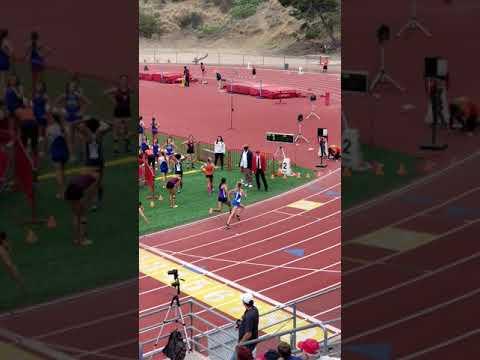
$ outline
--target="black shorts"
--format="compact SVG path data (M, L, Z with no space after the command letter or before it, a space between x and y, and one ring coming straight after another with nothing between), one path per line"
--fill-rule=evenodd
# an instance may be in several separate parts
M218 201L219 202L223 204L225 204L229 206L231 205L229 199L227 198L220 198L219 196Z
M170 181L168 181L166 185L166 189L170 190L174 188L175 187L175 183Z
M177 172L179 171L175 171L175 175L179 175L182 179L183 177L183 171Z
M195 152L193 147L191 148L189 148L191 147L187 148L187 154L194 154Z
M214 176L212 175L205 175L205 177L211 181L212 183L213 181Z

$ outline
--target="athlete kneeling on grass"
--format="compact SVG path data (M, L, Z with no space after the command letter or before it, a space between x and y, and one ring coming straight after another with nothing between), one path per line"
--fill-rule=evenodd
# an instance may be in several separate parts
M166 184L166 188L169 194L169 204L171 208L177 208L178 206L176 203L176 194L178 190L178 189L181 185L182 181L180 177L179 176L175 176L168 180Z
M76 245L87 246L93 243L87 239L87 211L94 201L97 194L97 186L99 178L99 173L94 171L79 175L71 179L71 180L65 192L65 199L71 206L73 217L73 243Z
M211 214L214 212L222 212L224 204L228 206L229 208L229 212L231 212L231 208L232 209L230 200L228 198L228 187L226 182L227 182L226 178L222 178L219 187L217 208L210 208L209 210L209 214Z
M240 220L240 215L246 207L241 204L242 197L246 198L246 194L242 188L242 183L238 182L235 189L229 192L232 198L231 202L232 210L228 218L226 225L226 229L229 229L231 221L234 216L236 217L239 222Z

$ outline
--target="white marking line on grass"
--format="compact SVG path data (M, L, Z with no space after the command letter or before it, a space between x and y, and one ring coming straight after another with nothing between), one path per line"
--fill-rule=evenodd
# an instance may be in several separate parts
M467 299L476 295L480 293L480 287L474 290L452 299L424 309L402 318L371 329L358 334L346 339L342 339L342 343L346 344L372 334L395 326L422 316L427 315L460 301Z
M471 331L466 332L461 335L451 338L449 340L439 343L435 345L416 352L403 357L398 358L398 360L410 360L426 354L431 352L448 346L471 337L480 333L480 327Z
M161 247L167 245L173 244L182 241L193 238L216 231L221 230L225 230L225 225L207 230L180 238L173 240L154 245L152 247ZM281 207L258 214L247 218L238 222L231 224L231 227L237 226L242 223L248 222L250 221L274 212L285 206L281 206ZM270 226L279 222L281 222L300 215L301 213L297 214L292 214L287 218L283 218L273 223L270 223L261 227L256 228L243 233L244 234L263 228ZM308 196L304 199L307 199L313 196L319 195L328 191L336 187L341 185L341 183L337 183L314 194ZM203 244L188 250L193 250L211 243ZM229 239L234 236L229 237L224 239Z
M304 212L297 214L290 215L287 217L246 231L230 236L209 242L201 244L197 246L188 248L189 249L174 252L173 255L180 254L189 255L188 252L215 244L227 241L227 240L255 232L272 226L283 222L299 216L309 211L304 211ZM283 235L291 232L308 226L330 217L334 214L340 213L340 211L337 211L321 218L317 218L313 221L307 223L298 227L288 230L278 234L272 235L275 237ZM248 247L251 245L263 242L272 238L270 237L259 241L237 248L237 250ZM339 199L339 197L336 197L326 202L325 201L325 205L333 202ZM163 245L157 245L152 247L160 248ZM214 256L221 255L218 254Z
M429 242L414 248L410 248L403 250L395 252L392 254L385 256L361 266L343 272L342 275L345 276L365 269L375 265L381 264L387 260L422 247L427 245L440 238L456 232L476 223L478 219L469 222L457 227L450 230L444 233L434 236ZM475 188L454 197L442 203L426 209L416 213L410 216L386 226L378 230L384 229L390 227L396 226L400 224L408 221L412 219L423 215L431 211L434 211L442 207L467 195L480 189L480 187ZM343 244L348 244L356 239L352 239L343 242Z
M279 252L284 250L288 248L317 238L339 229L340 229L340 226L337 227L324 232L299 241L295 243L286 245L281 248L273 250L267 253L263 253L254 257L241 261L237 261L235 264L222 267L211 271L211 273L216 273L232 267L244 264L253 260ZM335 244L312 253L302 258L292 260L287 262L280 265L273 266L272 268L246 276L232 280L233 282L237 282L242 281L279 268L299 261L304 261L306 258L314 256L326 251L330 250L341 245L341 241ZM312 271L323 271L327 269L325 268L323 269L315 269ZM170 286L163 286L156 289L159 290ZM193 262L188 262L189 264L193 264L199 262L198 260ZM215 255L207 258L214 260ZM327 268L336 265L334 264L330 264ZM171 256L174 254L166 252Z
M376 204L387 200L390 198L401 195L410 190L430 182L454 169L475 158L480 156L480 151L478 151L455 163L450 165L443 169L424 177L405 186L382 195L346 210L343 212L342 216L347 217L354 215L364 210L368 209L372 207Z
M167 259L181 265L181 266L192 269L199 274L209 277L224 284L234 288L243 292L250 292L257 298L273 305L277 307L281 307L284 305L277 301L258 292L254 291L221 276L201 268L170 255L163 252L155 248L148 246L144 244L140 244L140 248L141 247L151 252ZM297 310L297 314L307 320L313 323L320 324L322 323L320 321L302 312L298 311ZM329 329L335 333L340 333L340 330L330 325L326 325ZM340 282L328 286L320 290L326 290L329 288L336 286L340 284Z
M330 176L335 175L340 175L340 170L342 169L338 168L333 171L323 176L313 180L298 187L294 188L282 193L266 199L256 202L248 206L249 209L256 207L272 201L277 200L309 187L314 185L324 179ZM162 234L163 233L174 231L209 221L213 219L221 217L227 214L219 214L214 216L213 216L171 228L162 230L148 234L140 236L139 240ZM211 231L222 229L222 227L219 228L208 230ZM197 234L203 234L202 232Z

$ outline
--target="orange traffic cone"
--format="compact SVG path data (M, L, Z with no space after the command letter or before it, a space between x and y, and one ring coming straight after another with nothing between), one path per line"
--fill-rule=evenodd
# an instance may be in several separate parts
M402 162L399 166L399 169L397 171L397 175L402 176L403 176L407 175L407 171L405 166Z
M57 225L55 217L53 215L49 217L47 223L47 228L51 229L56 228Z
M27 233L27 235L25 241L28 244L33 244L37 242L38 242L38 238L34 232L32 231L34 230L29 229Z
M345 167L343 171L343 174L341 174L345 177L349 177L352 176L352 173L350 168L346 167Z
M379 176L383 176L384 174L384 165L379 163L378 163L375 168L375 175Z

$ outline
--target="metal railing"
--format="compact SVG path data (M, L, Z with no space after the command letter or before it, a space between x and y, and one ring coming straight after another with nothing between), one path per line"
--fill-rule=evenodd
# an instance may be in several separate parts
M324 290L315 292L305 296L298 300L277 307L260 315L260 319L269 317L275 319L274 313L286 313L290 316L279 316L280 320L273 322L267 321L267 325L259 329L259 334L263 334L257 339L245 342L244 345L256 344L257 353L261 353L277 346L280 341L288 341L293 349L296 349L296 342L299 334L314 329L319 329L323 334L321 350L322 355L340 353L339 346L341 333L329 325L341 319L337 318L324 322L309 317L299 311L304 302L312 300L339 289L340 285ZM182 305L191 347L194 351L204 355L208 355L211 360L229 360L237 343L237 332L235 323L233 319L191 298L187 298ZM161 352L170 334L170 330L159 334L163 321L159 321L140 329L140 335L152 333L147 339L141 342L141 359L152 359ZM151 310L140 315L140 320L154 316L163 317L169 307L163 306ZM174 323L180 319L168 319L168 323ZM300 321L308 321L306 325L299 325ZM157 341L161 347L152 347ZM149 351L143 352L146 347Z
M226 66L241 65L246 66L249 64L262 67L279 68L285 68L285 66L296 67L302 67L306 70L320 70L322 61L327 55L311 55L299 56L277 55L262 55L242 54L201 51L181 51L152 48L142 48L139 52L139 63L160 64L195 64L201 61L207 65L228 65ZM329 64L334 66L340 64L340 58L336 56L329 58Z

